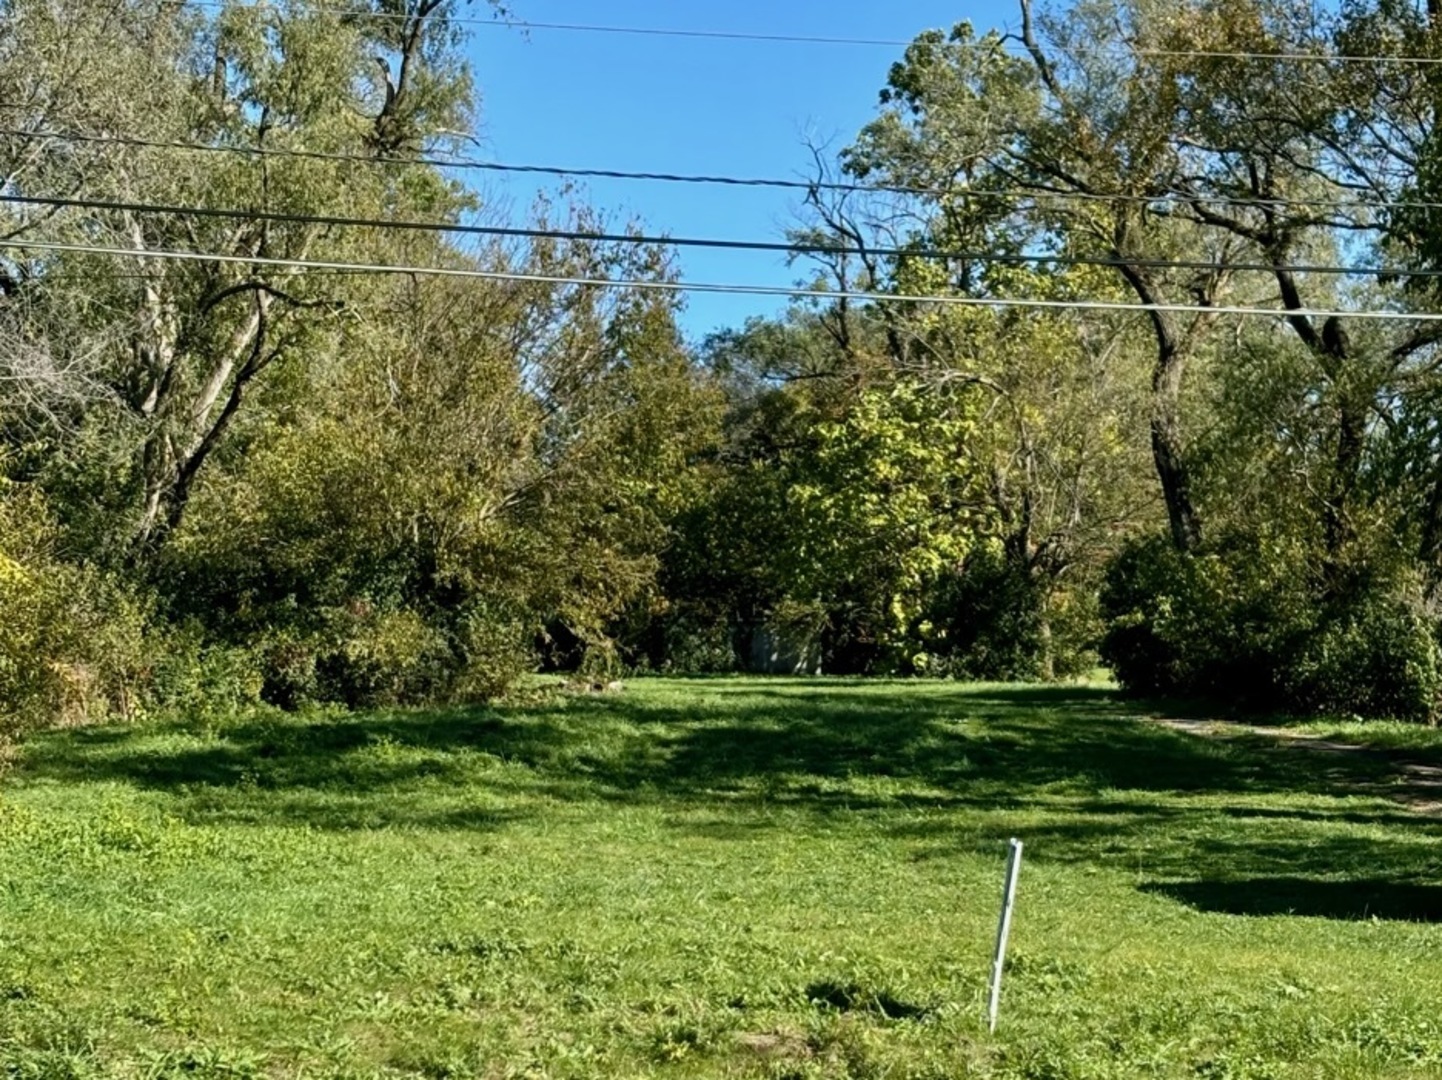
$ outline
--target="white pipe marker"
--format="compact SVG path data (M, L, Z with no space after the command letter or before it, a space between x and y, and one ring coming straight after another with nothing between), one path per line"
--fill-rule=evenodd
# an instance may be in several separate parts
M1007 943L1015 900L1017 881L1021 864L1023 844L1020 840L1014 838L1009 841L1009 855L1007 864L1002 907L997 937L990 987L989 1010L989 1028L992 1033L996 1031L1000 1000L1001 984Z

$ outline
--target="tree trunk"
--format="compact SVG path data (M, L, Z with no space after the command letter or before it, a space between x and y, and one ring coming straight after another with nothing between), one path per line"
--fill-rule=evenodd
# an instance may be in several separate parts
M1332 476L1328 485L1323 512L1325 559L1323 568L1326 587L1334 592L1341 588L1346 551L1355 535L1351 506L1361 469L1364 449L1367 403L1360 396L1351 367L1354 357L1353 348L1340 320L1334 316L1325 322L1319 334L1304 338L1317 356L1337 398L1337 424Z
M1181 413L1181 391L1187 356L1182 337L1171 315L1160 307L1164 299L1142 266L1124 260L1127 221L1120 219L1112 252L1119 259L1118 270L1131 286L1141 302L1148 306L1157 348L1152 380L1152 410L1150 433L1154 462L1167 511L1172 539L1177 550L1185 553L1194 550L1201 542L1201 523L1191 496L1190 476L1183 452Z
M1173 542L1178 551L1187 552L1194 550L1201 542L1201 523L1191 496L1190 475L1184 458L1181 435L1180 394L1186 358L1168 336L1159 334L1158 356L1153 376L1153 411L1150 428L1154 464L1161 484Z

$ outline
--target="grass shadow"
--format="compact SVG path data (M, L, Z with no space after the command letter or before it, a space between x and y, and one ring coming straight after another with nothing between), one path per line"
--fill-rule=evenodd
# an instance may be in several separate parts
M854 983L822 980L806 986L805 995L811 1003L821 1008L844 1012L862 1011L874 1013L891 1020L924 1020L936 1011L933 1007L923 1006L902 1000L884 990L871 990Z
M1146 883L1141 891L1166 896L1198 911L1256 917L1279 916L1305 916L1339 920L1382 920L1432 923L1442 921L1442 884L1408 882L1375 877L1340 880L1319 880L1293 876L1281 876L1222 881L1208 880Z
M1175 811L1161 796L1297 794L1331 796L1343 785L1376 779L1376 758L1330 760L1325 771L1296 752L1203 739L1136 720L1142 710L1108 688L815 679L667 680L628 692L504 707L376 713L345 718L270 715L227 723L207 738L180 726L84 729L44 734L26 746L19 778L26 783L116 782L177 796L183 813L210 822L296 821L330 829L360 826L452 827L473 820L481 829L523 817L526 802L652 804L686 810L716 808L725 818L761 805L824 813L906 808L982 812L1053 806L1087 815L1053 827L1055 852L1090 851L1108 832L1089 818L1109 814L1135 829L1163 827ZM505 804L505 817L466 804L478 795ZM1114 805L1117 792L1136 792L1125 811ZM719 821L709 828L719 837L734 833Z

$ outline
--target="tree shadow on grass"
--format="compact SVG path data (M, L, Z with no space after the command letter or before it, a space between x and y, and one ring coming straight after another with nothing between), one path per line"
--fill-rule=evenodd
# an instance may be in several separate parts
M1378 764L1369 759L1328 762L1325 771L1299 753L1211 741L1136 721L1136 710L1107 689L1081 686L981 686L802 679L670 682L664 695L647 691L525 706L370 714L352 717L270 717L227 724L210 739L176 728L74 730L44 735L26 747L24 782L116 782L176 794L209 821L297 820L329 829L376 821L421 827L467 818L461 802L480 793L513 802L605 802L723 808L730 815L763 804L823 813L905 808L991 811L1097 798L1100 792L1137 791L1143 824L1161 825L1170 813L1147 796L1164 794L1335 794L1339 784L1365 781ZM361 803L369 796L389 804L385 813L365 812Z
M733 790L763 778L794 778L799 782L886 778L943 796L938 801L989 807L1030 802L1040 789L1061 785L1079 793L1112 790L1188 793L1290 792L1324 795L1337 793L1339 783L1375 779L1382 773L1378 762L1361 759L1328 763L1325 772L1316 763L1258 746L1242 748L1136 722L1136 714L1106 690L1062 687L991 688L931 695L924 699L820 690L800 696L759 693L760 702L775 701L711 723L696 723L681 709L643 708L647 720L668 731L665 764L643 776L613 769L611 779L620 790L643 780L680 793ZM823 802L827 797L823 784L813 797Z
M1275 819L1238 820L1216 807L1190 805L1185 799L1151 805L1127 803L1117 811L1098 813L1084 801L1044 816L1032 813L1020 829L1003 816L965 831L944 819L895 825L887 832L908 844L912 861L924 863L970 854L990 855L1000 863L1004 838L1011 833L1025 839L1028 862L1111 868L1129 876L1144 874L1154 882L1226 883L1246 878L1290 877L1300 881L1376 879L1380 867L1395 873L1398 883L1442 882L1442 823L1393 822L1406 827L1360 831L1345 822ZM1165 885L1154 885L1148 891L1165 891Z
M1361 877L1345 880L1319 880L1293 876L1279 876L1220 881L1204 880L1147 883L1141 886L1142 891L1168 897L1199 911L1245 916L1306 916L1340 920L1389 920L1431 923L1442 921L1442 885L1402 881L1377 877Z

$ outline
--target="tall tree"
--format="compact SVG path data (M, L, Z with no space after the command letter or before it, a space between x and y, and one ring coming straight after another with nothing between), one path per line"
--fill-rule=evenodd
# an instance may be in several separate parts
M1107 261L1134 300L1153 306L1149 318L1154 344L1149 437L1175 544L1184 551L1197 545L1202 531L1186 460L1182 412L1183 375L1200 342L1217 321L1212 313L1182 314L1168 306L1212 307L1228 296L1234 277L1227 258L1235 243L1177 218L1166 200L1185 172L1170 135L1180 127L1178 93L1150 64L1104 47L1126 37L1111 21L1115 7L1087 6L1059 18L1036 19L1029 3L1023 5L1019 55L999 33L977 37L966 23L951 32L921 34L892 71L882 98L882 112L845 154L844 165L855 177L915 191L922 234L932 250L976 250L991 254L1049 254ZM956 287L984 296L989 283L977 278L975 266L954 266ZM1199 265L1171 270L1164 263L1190 256Z
M471 125L471 86L445 0L420 0L347 10L301 2L278 5L228 4L215 13L149 0L117 6L80 0L60 6L25 0L5 0L0 15L10 32L0 54L0 82L19 91L0 102L8 133L0 137L0 170L8 195L33 199L78 198L75 206L11 202L0 234L23 241L123 248L128 258L12 248L3 266L12 293L36 295L31 328L57 350L72 347L59 329L77 318L111 323L86 367L109 391L84 419L134 446L124 488L131 550L144 559L182 520L198 476L226 438L251 389L273 365L324 348L324 334L348 301L346 279L298 268L296 261L438 257L439 243L306 220L316 216L456 218L470 200L435 167L406 163L415 152L450 148ZM148 210L155 206L236 210L222 217ZM229 261L177 261L169 252L200 252ZM77 278L86 283L79 294L62 283Z

